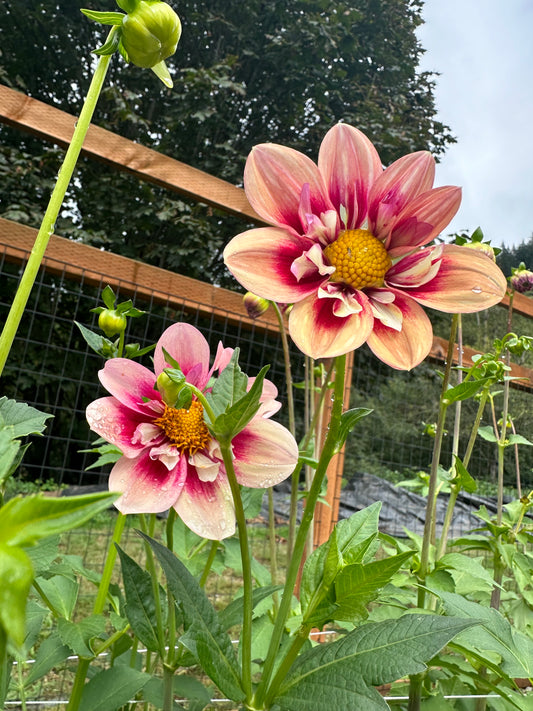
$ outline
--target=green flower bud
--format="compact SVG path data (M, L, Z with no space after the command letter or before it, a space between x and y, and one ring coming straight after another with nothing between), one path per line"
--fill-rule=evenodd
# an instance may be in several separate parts
M122 22L121 44L131 62L139 67L152 68L160 63L175 52L181 33L181 23L179 17L168 4L159 0L140 0L134 9L125 16Z
M268 310L270 303L269 301L250 292L247 292L243 297L243 302L249 317L256 320Z
M127 325L127 319L124 314L112 309L104 309L99 313L98 324L107 337L111 337L124 331Z

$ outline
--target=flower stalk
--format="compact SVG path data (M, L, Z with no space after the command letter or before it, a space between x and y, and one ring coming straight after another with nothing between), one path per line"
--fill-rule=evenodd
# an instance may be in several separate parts
M1 376L15 337L50 238L54 232L55 224L71 179L103 85L110 61L112 55L107 55L99 58L84 104L74 130L71 142L67 151L32 250L24 271L0 337L0 376Z

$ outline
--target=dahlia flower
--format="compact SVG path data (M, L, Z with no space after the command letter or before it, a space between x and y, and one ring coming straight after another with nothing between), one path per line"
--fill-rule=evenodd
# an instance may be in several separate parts
M365 342L380 359L397 369L410 369L425 359L432 345L432 326L421 305L452 313L476 312L498 303L505 294L506 282L501 270L483 254L454 245L429 245L456 213L462 197L458 186L433 187L435 161L426 150L404 156L384 170L374 145L362 132L346 124L338 124L327 133L319 150L318 165L296 150L274 144L257 145L247 159L243 181L250 204L263 219L274 226L251 229L234 237L223 252L226 265L240 283L255 294L272 301L294 304L289 317L289 330L293 340L303 353L316 358L337 356L354 350Z
M111 395L92 402L85 411L90 428L106 440L119 448L123 456L115 463L109 478L109 491L122 493L115 504L122 513L158 513L173 507L188 527L202 537L218 540L233 535L235 528L234 504L219 445L206 426L202 403L194 395L188 409L174 407L175 401L167 396L172 387L161 387L162 380L172 385L163 370L173 367L166 360L168 356L178 363L189 384L204 392L212 376L227 366L233 351L219 345L213 366L209 368L210 354L208 343L199 331L189 324L177 323L168 328L159 339L154 354L154 372L132 360L120 358L108 360L98 378ZM298 445L285 427L268 419L279 409L280 403L276 400L277 388L265 379L258 412L242 431L232 439L232 449L236 478L241 485L262 489L278 483L291 474L298 460ZM254 381L249 378L248 390Z

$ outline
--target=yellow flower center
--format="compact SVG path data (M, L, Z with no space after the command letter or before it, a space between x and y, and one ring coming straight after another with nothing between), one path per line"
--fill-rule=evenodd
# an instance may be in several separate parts
M182 452L186 452L191 456L200 450L206 448L211 438L209 431L203 419L203 407L201 403L197 401L193 401L188 409L177 409L165 405L164 414L153 422L162 429L170 441Z
M325 247L324 252L331 265L335 267L335 271L329 278L333 281L341 281L350 285L355 289L362 289L366 287L378 287L383 284L385 274L391 266L392 262L382 242L372 235L369 231L361 229L342 231L336 241Z

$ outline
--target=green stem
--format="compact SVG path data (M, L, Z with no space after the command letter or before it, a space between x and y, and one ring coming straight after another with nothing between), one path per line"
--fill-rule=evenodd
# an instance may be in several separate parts
M101 91L111 56L101 56L99 60L88 91L81 113L75 127L71 142L67 151L38 233L0 337L0 376L3 370L15 337L47 246L50 238L54 231L55 224L82 147L83 142L90 124L95 107Z
M270 563L270 569L272 584L276 585L278 575L277 556L276 533L273 488L271 487L267 490L268 502L269 539ZM277 593L274 597L275 611L277 614Z
M200 587L204 587L206 583L208 576L215 558L218 548L219 544L219 540L212 540L211 543L210 551L199 582Z
M173 686L174 670L170 668L165 664L163 670L164 694L163 707L163 711L170 711L174 708L173 703Z
M272 696L276 689L270 683L274 667L278 657L280 645L286 622L291 606L293 593L306 543L307 533L313 519L314 510L319 496L328 465L336 450L343 407L346 365L346 355L336 357L336 372L332 411L330 425L311 488L306 499L306 504L302 517L302 521L297 534L293 554L288 569L283 593L278 614L275 621L268 652L265 660L262 677L257 689L254 700L254 708L264 708L263 703L267 695Z
M146 568L151 578L155 609L157 633L160 657L164 660L165 650L165 638L161 610L160 593L159 578L155 562L153 551L150 545L145 540ZM155 515L151 515L149 528L147 527L145 515L141 515L139 518L142 532L153 538L155 524Z
M277 303L271 302L276 313L278 321L282 344L284 359L285 373L287 392L287 400L289 424L289 430L295 438L295 416L293 392L292 373L291 368L289 344L283 316Z
M120 513L118 514L113 535L107 553L106 559L96 598L93 607L93 615L101 615L105 607L110 583L117 554L117 549L115 544L119 543L125 526L126 516ZM68 706L66 711L76 711L80 704L86 677L91 662L91 658L79 658L78 665Z
M243 572L243 622L240 643L242 666L242 685L249 701L252 696L252 622L253 612L251 554L244 509L239 485L235 474L230 440L224 441L219 441L224 465L232 493L235 509L235 515L238 527L239 539Z

